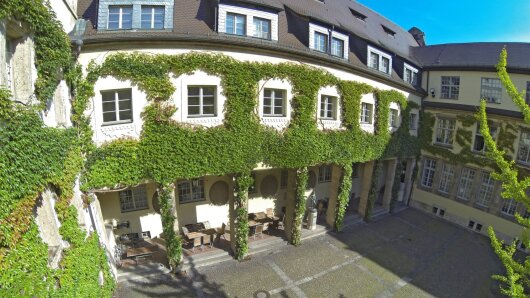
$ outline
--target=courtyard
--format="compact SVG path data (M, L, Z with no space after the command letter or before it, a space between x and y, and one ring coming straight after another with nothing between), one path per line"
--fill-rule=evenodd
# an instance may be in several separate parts
M491 279L492 274L503 274L503 266L492 251L488 238L443 220L410 208L398 213L375 218L372 222L356 224L348 227L341 233L329 233L304 241L301 247L283 246L261 254L251 256L250 260L244 262L230 261L190 270L180 276L160 275L119 283L115 295L117 297L334 297L493 297L500 296L497 282Z

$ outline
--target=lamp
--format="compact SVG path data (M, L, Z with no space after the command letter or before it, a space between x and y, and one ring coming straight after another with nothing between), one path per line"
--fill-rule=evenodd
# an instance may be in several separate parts
M432 98L433 97L434 99L435 95L435 89L434 88L430 88L430 93Z
M76 49L77 55L78 56L81 50L81 48L83 44L83 40L86 28L87 22L87 20L83 19L78 19L75 24L72 34L72 41L74 41L77 47Z

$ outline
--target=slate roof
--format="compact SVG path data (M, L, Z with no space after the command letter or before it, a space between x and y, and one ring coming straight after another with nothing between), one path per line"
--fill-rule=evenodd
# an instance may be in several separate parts
M439 68L494 68L498 61L501 50L506 47L508 55L507 64L508 68L513 70L520 69L530 70L530 43L513 43L491 42L481 42L477 43L467 43L445 44L413 48L413 54L423 67L432 69Z

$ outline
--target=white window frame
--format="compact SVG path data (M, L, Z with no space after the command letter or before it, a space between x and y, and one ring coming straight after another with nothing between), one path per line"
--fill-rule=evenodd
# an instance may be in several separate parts
M225 33L228 34L238 36L246 36L247 34L248 17L244 14L237 13L233 12L228 12L226 13L225 24ZM228 32L228 29L227 22L230 14L234 17L234 25L233 32ZM238 17L242 17L244 21L242 34L238 34L237 31L237 24L238 26L237 19Z
M186 105L187 112L187 116L190 118L196 118L217 117L218 110L217 109L217 86L215 85L188 85L187 88L187 107ZM198 114L190 114L189 111L190 103L189 99L190 97L189 92L189 88L199 88L199 109L200 113ZM213 88L213 110L214 108L213 114L208 114L204 113L204 96L203 92L204 88Z
M462 168L458 183L456 196L458 199L467 201L471 199L472 195L474 181L477 171L473 169L464 167L465 168Z
M163 5L141 5L141 9L140 26L141 29L161 30L165 28L165 6ZM163 16L162 24L162 28L156 28L154 27L155 23L155 9L157 8L162 8L162 13L163 11L162 18ZM150 25L147 29L142 27L143 22L142 18L144 14L144 8L149 8L151 13L147 14L150 16Z
M349 45L348 43L349 39L348 35L343 34L333 30L311 23L309 25L309 45L310 49L321 52L321 51L317 50L315 44L314 33L317 32L326 35L327 37L326 53L327 53L335 57L347 60L349 51ZM334 38L343 41L343 52L341 56L332 55L331 49L332 45L332 39Z
M454 119L441 117L437 119L435 139L435 143L448 146L452 146L453 145L456 128L456 120Z
M438 191L439 192L445 194L449 194L451 189L450 189L454 182L453 180L454 178L454 170L452 165L445 163L444 163L442 167L439 184Z
M179 204L191 203L192 202L204 201L206 198L204 188L204 179L200 178L198 179L186 180L178 181L177 184L177 188L176 188ZM187 192L185 194L183 187L186 187ZM189 199L184 199L185 197L189 197Z
M476 128L476 129L473 141L472 148L471 148L473 152L482 153L486 152L486 146L484 138L481 133L480 130L480 123L477 123ZM491 124L493 125L489 125L490 133L494 141L495 141L497 136L498 126ZM478 137L482 138L483 148L479 150L476 149L477 141L477 137Z
M108 12L107 23L107 29L110 30L126 30L131 29L133 28L134 18L134 9L132 4L118 4L116 5L109 5L107 8ZM109 28L110 18L110 11L111 7L114 7L119 8L118 24L118 28ZM127 8L126 7L131 9L131 27L129 28L123 28L123 8Z
M460 86L461 81L460 76L441 76L440 81L440 98L443 99L447 99L458 100L459 96L459 92ZM449 91L447 93L444 97L444 92L441 91L445 88L444 87ZM448 78L448 84L443 84L444 78ZM454 83L454 82L455 77L458 80L458 84Z
M367 58L367 66L372 69L382 72L388 75L392 75L392 59L391 55L381 51L373 47L369 46L368 45ZM378 63L377 68L370 65L371 57L371 53L378 55ZM385 72L385 71L382 65L383 58L385 58L389 60L389 65L388 72Z
M332 120L336 120L337 118L337 112L338 98L335 96L330 95L322 94L319 98L318 114L320 119ZM331 117L327 116L330 112L331 113ZM323 104L324 105L324 109L322 109ZM331 110L329 107L331 104Z
M287 108L286 109L287 104L287 100L286 96L287 94L287 90L283 89L269 88L264 88L263 92L262 103L263 103L261 107L263 117L285 117ZM268 91L272 92L271 93L270 100L270 105L266 105L271 107L270 108L270 113L265 114L265 106L266 108L265 102L266 98L265 93ZM282 113L280 114L276 114L275 111L278 106L276 106L277 93L281 93L282 98L281 99L281 107Z
M493 199L494 194L495 182L494 178L492 177L490 172L483 171L481 174L479 188L477 193L476 204L480 206L487 207L489 206Z
M318 178L318 183L326 183L331 182L332 178L332 166L330 165L322 165L319 167Z
M393 129L397 129L399 126L399 109L394 108L390 108L389 123L390 128Z
M360 120L361 124L366 124L373 125L374 110L374 106L376 106L372 103L364 102L361 102L361 111ZM367 108L370 107L369 109ZM369 111L369 116L368 114Z
M278 41L278 14L262 11L261 10L224 4L219 4L218 14L218 18L217 31L221 33L226 33L226 21L227 13L231 13L238 14L246 16L246 23L245 36L262 39L259 37L255 36L254 18L264 19L270 21L270 39L263 39L264 40ZM240 36L239 34L234 36Z
M123 213L141 210L150 209L147 200L147 194L145 184L140 186L126 189L118 192L118 194L120 205L120 209L121 213ZM124 208L124 204L133 206ZM127 200L127 202L124 201Z
M416 86L418 82L418 76L419 72L418 69L406 63L404 63L404 70L403 77L404 81L414 86ZM411 78L407 78L407 70L409 70L411 74Z
M512 199L501 199L503 200L503 204L501 208L501 213L508 216L513 217L515 214L519 205L519 204L515 199L511 198Z
M329 35L318 31L312 31L314 43L313 41L313 50L324 53L328 53L328 51ZM320 42L321 38L320 37L323 37L323 43ZM319 38L315 38L318 36Z
M132 88L121 88L123 89L103 90L100 91L101 99L101 117L103 125L110 125L126 123L132 123L134 118L133 99L133 92ZM104 103L103 98L103 93L114 93L114 111L116 119L115 121L105 121L103 115L111 112L105 112L103 107ZM124 102L126 101L130 101L131 109L120 110L120 105L119 107L120 102ZM131 115L131 119L120 119L120 112L127 111L130 110ZM129 99L120 99L119 93L123 91L128 91L131 95Z
M492 78L482 77L481 80L481 88L480 95L481 99L485 99L487 103L491 103L500 104L502 100L502 95L503 91L502 84L501 80L498 78ZM498 92L498 98L493 96L493 94ZM492 84L496 86L487 85L483 85L485 84Z
M530 130L522 130L520 136L518 149L517 156L517 162L526 166L530 166ZM524 139L523 136L527 136Z
M435 176L437 160L429 158L425 158L423 162L423 167L421 179L421 186L425 188L432 188L434 181L434 176Z
M256 17L252 17L253 34L252 36L256 38L268 40L272 39L271 38L272 34L271 29L272 31L272 22L270 19L266 18ZM264 22L268 22L269 29L268 36L263 37L263 30L261 30L263 27L261 24ZM258 30L257 30L255 21L258 21L260 25L259 27L260 27L260 30Z

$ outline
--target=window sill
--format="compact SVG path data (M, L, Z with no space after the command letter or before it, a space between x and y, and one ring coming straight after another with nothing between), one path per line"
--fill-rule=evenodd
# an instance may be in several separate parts
M450 197L450 193L446 193L439 190L436 190L436 194L443 197L448 198Z
M486 212L489 212L489 206L484 205L479 203L474 203L473 206L478 209Z
M418 184L417 187L419 189L424 191L431 192L433 191L432 186L431 187L420 185L422 184Z
M449 149L453 149L453 145L451 144L442 143L434 142L434 145L441 147L443 147Z
M452 98L440 97L440 99L451 100L458 100L458 98Z
M207 200L205 198L201 198L203 199L195 200L187 201L183 202L179 200L179 205L191 204L192 203L203 202Z
M133 120L127 120L125 121L121 121L109 122L105 122L100 126L102 127L118 125L124 124L128 124L133 123Z
M467 199L455 197L455 200L458 202L468 205L470 201L471 200Z
M121 210L121 213L129 213L137 211L147 210L150 208L148 207L144 207L146 208L135 209L125 210Z

